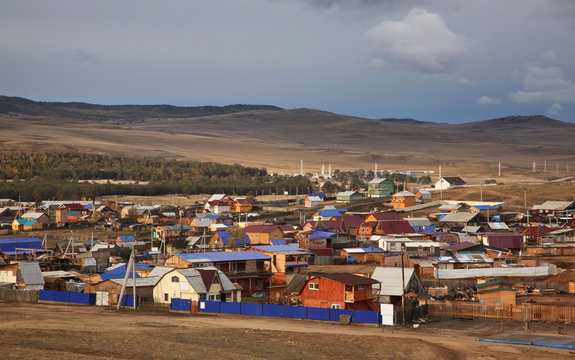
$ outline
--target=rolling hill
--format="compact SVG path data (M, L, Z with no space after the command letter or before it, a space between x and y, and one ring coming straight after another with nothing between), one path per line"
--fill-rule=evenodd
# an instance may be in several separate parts
M372 168L376 162L381 168L435 168L440 164L454 168L458 171L492 172L497 161L503 161L512 168L529 169L533 161L567 161L573 154L572 145L575 138L575 124L558 121L544 116L516 116L459 124L444 124L417 121L410 119L382 119L378 120L347 116L310 109L296 109L286 110L271 106L244 105L216 108L209 107L183 108L164 105L156 106L121 105L111 106L71 103L40 103L25 99L0 97L0 128L2 132L0 151L55 150L74 150L133 155L160 156L256 166L284 172L298 172L300 159L307 168L331 164L333 168L347 169Z

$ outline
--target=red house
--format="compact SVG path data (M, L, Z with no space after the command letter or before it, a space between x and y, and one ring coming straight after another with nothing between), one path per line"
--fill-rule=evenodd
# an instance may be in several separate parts
M373 284L378 284L377 280L346 273L337 273L333 274L326 274L316 277L308 279L303 285L299 294L291 297L292 300L299 300L303 306L340 309L367 310L377 310L374 300L375 298L372 288Z

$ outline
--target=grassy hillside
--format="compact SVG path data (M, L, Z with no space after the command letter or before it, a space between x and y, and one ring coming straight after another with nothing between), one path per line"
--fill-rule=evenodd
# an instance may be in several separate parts
M74 102L38 102L23 98L15 97L0 96L0 114L16 114L70 118L105 120L136 120L148 118L164 118L177 117L182 118L234 113L238 112L260 110L280 110L282 109L274 106L256 105L231 105L220 107L216 106L182 107L167 105L102 105Z

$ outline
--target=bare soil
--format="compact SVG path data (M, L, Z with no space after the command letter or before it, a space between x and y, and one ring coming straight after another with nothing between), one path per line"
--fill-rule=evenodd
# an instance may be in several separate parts
M479 320L453 320L433 322L418 329L380 328L374 326L342 325L335 323L282 319L200 314L200 315L122 311L94 307L29 304L0 303L0 344L3 359L187 359L198 357L209 359L337 359L349 358L380 359L571 359L570 351L537 347L484 343L476 341L477 337L493 334L503 328L507 331L517 331L522 324ZM543 325L536 332L556 332L556 326ZM570 334L574 331L570 328L566 330Z

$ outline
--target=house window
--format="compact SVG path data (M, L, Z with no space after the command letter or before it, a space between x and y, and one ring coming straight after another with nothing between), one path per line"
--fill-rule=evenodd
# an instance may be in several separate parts
M168 293L164 293L164 301L169 301L169 294Z
M309 289L312 290L319 290L319 283L309 283L308 286Z
M360 285L358 285L357 288L358 291L364 290L364 286Z
M176 283L179 282L179 277L175 276L174 275L171 279L171 281Z
M202 301L206 301L206 297L207 297L205 293L201 293L200 295L199 293L199 300Z
M332 304L331 307L331 309L341 309L341 305L339 304Z

